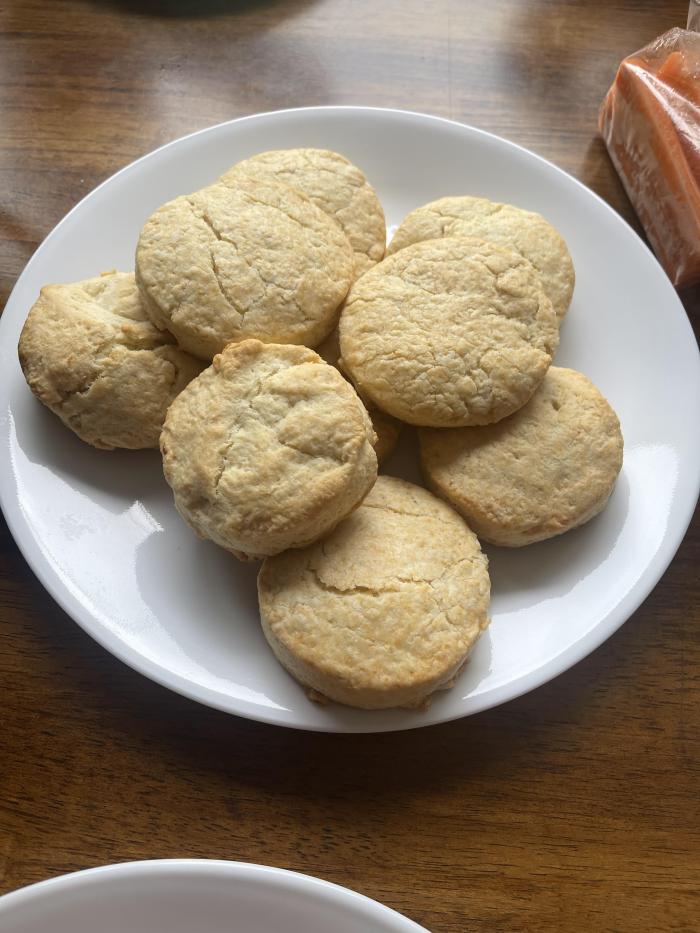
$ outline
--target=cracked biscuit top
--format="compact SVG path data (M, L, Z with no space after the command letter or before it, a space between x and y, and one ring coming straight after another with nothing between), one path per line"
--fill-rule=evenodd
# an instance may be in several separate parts
M342 312L339 327L342 362L362 397L367 397L384 411L410 424L437 427L453 427L496 422L524 405L545 376L558 342L558 325L552 306L532 265L516 253L477 238L457 237L418 242L388 257L353 284Z
M202 363L178 348L172 336L157 329L147 317L133 274L112 272L77 283L45 286L29 314L21 334L18 350L21 367L32 392L84 441L98 448L157 448L160 431L168 406L189 381L202 370Z
M228 343L253 337L268 342L315 345L323 340L336 323L338 307L346 294L353 276L353 251L340 226L302 194L277 182L240 178L233 188L217 184L166 203L149 218L141 231L136 253L136 275L150 317L157 326L174 334L182 348L208 361Z
M413 243L441 237L468 236L479 237L516 252L531 262L540 275L545 292L551 301L555 312L560 320L565 316L572 298L575 278L573 263L565 242L560 233L539 214L483 198L465 196L440 198L413 211L401 222L387 250L390 255Z
M310 148L298 148L262 152L235 165L219 179L224 184L236 184L241 176L259 180L276 180L304 193L314 204L337 221L348 238L355 256L355 276L359 276L384 256L386 240L386 228L383 210L375 192L360 169L336 152Z
M457 513L425 489L396 478L382 475L362 504L325 539L301 550L292 550L265 561L259 574L258 587L263 630L278 659L302 684L337 702L368 709L420 705L434 690L450 686L481 632L487 627L490 586L486 560L477 539Z
M597 388L584 375L568 368L551 367L539 389L527 405L509 418L490 426L442 431L426 429L419 432L423 473L429 485L464 516L481 539L503 546L521 546L560 534L593 518L606 505L622 465L623 441L618 417Z
M165 476L173 490L178 511L200 536L211 540L242 558L255 558L308 544L327 532L356 507L376 480L377 462L373 448L374 434L367 412L350 384L312 350L300 346L264 344L254 339L229 345L170 407L160 440Z

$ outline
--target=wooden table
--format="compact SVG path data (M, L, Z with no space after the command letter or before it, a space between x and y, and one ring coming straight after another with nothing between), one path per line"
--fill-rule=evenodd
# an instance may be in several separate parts
M187 856L238 859L287 867L347 885L404 912L436 933L475 931L688 931L698 929L698 804L700 525L696 519L664 580L620 632L579 666L523 699L464 721L409 733L374 736L315 735L262 726L198 706L147 681L107 654L58 609L29 571L4 526L0 533L1 697L0 888L2 892L60 873L120 860ZM0 12L1 194L0 286L3 301L40 240L86 192L132 159L177 136L242 114L301 105L355 103L422 110L481 126L531 148L583 180L635 225L635 219L596 133L597 107L622 57L685 18L685 1L433 0L338 0L142 2L135 0L6 0Z

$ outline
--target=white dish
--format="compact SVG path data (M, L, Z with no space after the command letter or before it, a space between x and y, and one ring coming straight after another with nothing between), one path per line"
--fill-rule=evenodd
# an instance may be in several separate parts
M554 166L511 143L469 127L421 114L361 108L311 108L252 116L208 129L170 144L125 168L86 197L49 235L18 280L0 324L0 395L6 404L0 425L0 499L12 532L34 572L62 607L109 651L154 680L206 704L253 719L311 730L366 732L410 728L455 719L504 702L551 679L596 648L629 617L655 585L677 549L692 514L700 482L700 367L694 338L680 301L651 253L620 217L593 193ZM474 193L540 211L564 233L578 271L574 301L563 327L557 363L577 368L593 379L619 412L626 443L624 468L606 512L578 531L522 550L489 549L493 585L492 622L454 688L436 697L429 711L368 712L314 705L276 662L264 640L258 622L254 566L242 565L213 545L199 541L177 516L155 452L101 452L84 445L30 395L16 360L16 345L22 323L42 283L78 280L110 268L130 269L139 228L152 210L167 199L210 182L234 161L266 148L317 146L339 150L362 167L377 189L392 229L411 208L447 193ZM404 447L389 464L389 471L417 479L414 450Z
M405 933L428 933L425 929L379 903L347 889L313 877L276 868L237 862L181 859L123 863L74 873L39 883L0 897L0 927L4 933L79 933L123 933L127 931L147 931L151 933L267 933L283 930L287 933Z

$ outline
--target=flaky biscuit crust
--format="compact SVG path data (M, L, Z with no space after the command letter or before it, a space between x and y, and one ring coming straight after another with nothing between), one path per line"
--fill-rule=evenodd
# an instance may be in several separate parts
M266 342L317 345L332 330L337 320L338 307L345 296L353 277L353 251L340 226L299 192L276 182L239 178L234 188L218 184L168 202L152 214L141 231L136 252L136 279L145 296L147 311L156 325L173 333L181 347L208 361L228 343L254 337Z
M32 392L84 441L98 448L156 448L166 411L173 399L202 368L201 362L176 347L172 336L157 329L147 317L133 274L113 272L77 283L45 286L29 314L20 338L18 350L21 367Z
M241 175L258 180L272 179L301 191L319 208L336 220L346 235L354 252L356 278L384 257L386 242L386 228L383 210L374 190L360 170L343 156L333 151L309 148L298 148L262 152L235 165L219 179L225 184L234 183Z
M327 532L359 504L376 479L377 463L373 448L374 432L364 407L347 381L312 351L300 346L264 344L253 339L228 346L170 407L161 437L164 473L173 490L177 509L199 536L210 539L241 557L261 557L308 544Z
M402 421L422 426L453 427L494 422L512 413L527 401L545 376L558 342L558 325L552 307L531 264L516 253L475 238L445 238L413 244L382 261L353 284L341 314L339 326L342 367L347 370L362 397L367 397L380 408Z
M622 464L623 440L617 415L596 387L583 375L571 369L551 367L541 387L526 406L497 425L441 431L428 429L419 431L423 472L429 487L454 506L483 540L499 545L521 546L555 536L580 525L597 515L606 506Z
M294 550L266 560L259 573L258 588L263 630L277 658L302 684L339 703L370 709L420 705L434 690L449 686L487 623L490 587L486 559L475 536L455 512L426 490L394 477L381 475L361 506L322 541L301 550Z
M475 236L513 250L532 263L541 277L544 289L551 301L559 320L563 319L570 305L575 282L574 266L566 244L559 232L538 213L523 210L514 206L471 196L454 196L438 199L411 212L398 227L387 250L390 255L413 243L441 237L464 236Z

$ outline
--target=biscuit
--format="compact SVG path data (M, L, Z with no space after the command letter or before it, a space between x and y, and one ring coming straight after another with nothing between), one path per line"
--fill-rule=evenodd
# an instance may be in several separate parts
M252 337L268 342L315 345L323 340L336 324L338 307L347 293L353 274L353 252L340 227L303 195L282 184L240 178L235 187L216 185L166 203L150 217L141 231L136 254L136 277L145 297L148 312L157 327L171 331L184 349L208 361L228 343Z
M372 423L376 437L374 447L377 458L380 464L390 456L396 447L401 431L401 422L382 411L370 402L363 399ZM327 338L316 348L316 352L328 363L343 372L339 365L340 351L339 344L338 331L336 327Z
M170 407L160 438L165 478L173 489L177 510L196 532L243 558L256 558L311 543L330 530L359 504L376 479L377 463L373 448L374 434L367 413L351 385L313 351L300 346L264 344L254 339L228 346Z
M425 489L391 476L380 476L363 503L322 542L265 560L258 577L258 591L263 631L278 660L296 679L316 693L343 704L368 709L421 706L435 690L451 686L479 635L487 627L490 585L486 561L475 536L456 512Z
M531 262L541 276L543 286L559 319L564 317L570 304L575 280L574 267L566 243L557 230L538 213L523 210L512 205L494 202L483 198L461 196L441 198L411 212L399 226L386 252L392 254L415 242L447 236L475 236L513 250Z
M528 405L498 424L475 428L419 431L422 467L428 485L462 514L479 537L491 543L515 547L546 539L583 524L601 511L607 503L622 464L623 441L618 418L598 389L583 375L570 369L552 367Z
M45 286L29 313L20 337L18 350L21 367L31 391L85 442L99 448L156 448L167 408L175 397L202 368L201 362L179 349L170 334L159 331L148 319L133 274L112 272L77 283Z
M526 403L545 375L558 342L558 327L555 314L533 267L518 254L476 238L444 238L413 244L382 261L353 284L339 320L341 361L361 395L401 421L423 426L453 427L494 422L512 413Z
M375 406L370 404L366 406L375 434L374 450L379 464L383 463L389 458L396 448L401 432L402 423Z
M299 148L263 152L236 164L220 178L223 184L235 183L242 175L257 180L276 180L302 192L318 207L337 221L349 240L355 254L355 277L359 275L383 258L386 244L386 228L383 210L374 190L360 170L340 154L323 149Z

